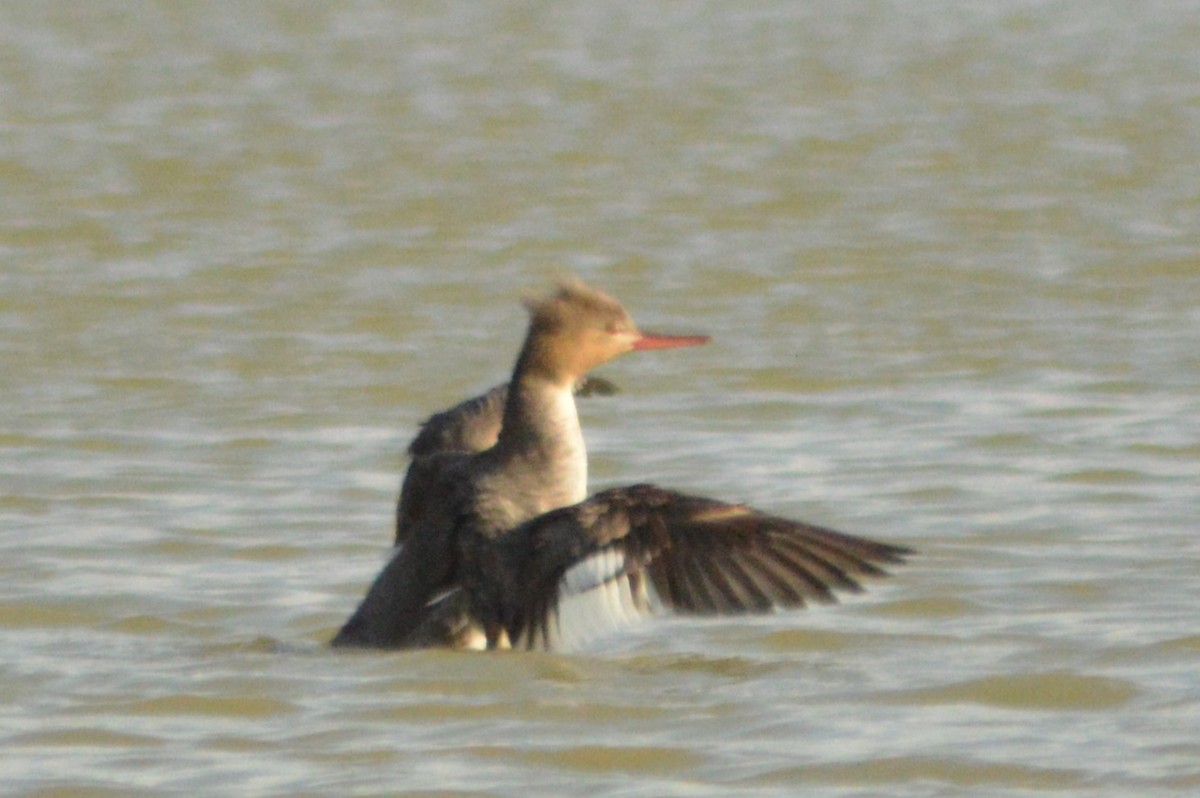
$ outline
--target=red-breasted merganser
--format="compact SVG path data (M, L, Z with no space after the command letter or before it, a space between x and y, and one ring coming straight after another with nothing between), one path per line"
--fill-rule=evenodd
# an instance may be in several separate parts
M622 306L603 292L572 281L544 300L529 302L530 326L506 395L491 401L503 408L498 436L490 447L490 435L461 438L413 460L402 487L395 536L400 547L332 643L341 646L410 647L449 645L460 647L569 649L645 615L664 610L699 613L734 613L802 606L807 600L834 601L833 590L859 591L858 577L884 575L881 564L902 562L909 550L773 516L743 506L692 496L646 484L605 490L586 500L586 455L572 391L589 370L627 351L697 345L709 340L704 336L665 336L640 332ZM452 427L471 422L471 403L464 403L439 416Z

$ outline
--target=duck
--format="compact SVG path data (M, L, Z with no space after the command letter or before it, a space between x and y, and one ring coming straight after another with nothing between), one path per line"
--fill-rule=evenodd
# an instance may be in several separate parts
M526 300L530 323L506 390L486 393L487 417L501 419L495 434L443 438L429 446L417 446L401 487L397 511L395 552L331 642L335 647L576 650L643 619L666 613L717 615L771 612L836 601L838 593L861 593L864 579L887 576L887 567L904 563L913 550L766 513L743 504L730 503L645 483L610 488L588 496L586 450L575 402L575 388L594 368L630 352L682 348L708 343L705 335L667 335L641 331L621 303L597 288L572 279L544 298ZM431 418L423 430L470 425L481 411L469 401Z

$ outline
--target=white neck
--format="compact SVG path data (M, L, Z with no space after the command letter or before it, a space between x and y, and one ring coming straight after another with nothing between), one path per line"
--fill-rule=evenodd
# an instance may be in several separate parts
M583 501L587 493L587 455L571 385L556 384L535 377L521 376L511 386L504 421L494 453L504 462L520 493L530 495L539 512Z

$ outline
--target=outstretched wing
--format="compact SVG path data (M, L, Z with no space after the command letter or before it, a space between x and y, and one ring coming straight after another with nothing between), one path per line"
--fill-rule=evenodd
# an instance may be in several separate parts
M860 592L862 578L886 576L883 565L902 563L911 550L760 512L751 508L667 490L651 485L637 485L602 492L579 504L551 512L526 524L523 536L530 546L525 591L511 616L509 636L529 648L566 649L658 611L704 614L734 614L804 606L808 601L835 602L835 591Z
M408 453L414 458L427 456L439 452L478 452L486 450L496 443L502 423L509 387L506 383L494 387L486 392L433 415L423 422L418 433L409 446ZM613 395L618 388L610 381L595 376L579 378L575 386L575 394L580 397Z
M455 524L459 508L464 507L462 471L470 456L460 452L445 452L414 460L406 475L397 514L396 549L355 612L333 641L333 645L402 648L449 644L471 635L463 620L467 605L459 587Z
M430 607L440 594L451 588L454 562L449 536L445 530L421 528L414 530L410 540L397 551L375 580L357 609L332 641L332 645L383 648L415 646L414 633L429 624Z
M494 387L481 395L471 398L433 415L423 422L419 431L408 447L409 455L416 458L447 451L468 452L477 452L485 450L495 444L501 427L508 390L508 383Z

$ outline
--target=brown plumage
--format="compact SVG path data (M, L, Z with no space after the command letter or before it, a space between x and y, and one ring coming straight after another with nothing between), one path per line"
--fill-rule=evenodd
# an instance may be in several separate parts
M732 614L802 607L808 602L834 603L834 591L861 592L861 578L886 576L883 565L902 563L910 550L763 513L755 509L642 484L603 491L580 504L556 510L527 522L508 539L523 565L523 592L505 626L511 639L531 648L554 648L559 601L607 582L629 596L627 611L648 615L663 610L693 614ZM591 558L605 560L590 571L591 580L567 578Z

